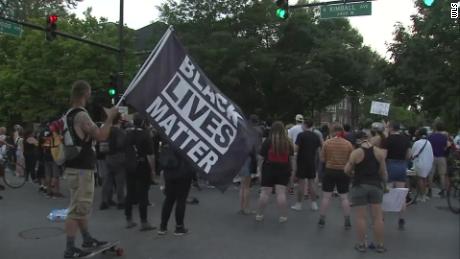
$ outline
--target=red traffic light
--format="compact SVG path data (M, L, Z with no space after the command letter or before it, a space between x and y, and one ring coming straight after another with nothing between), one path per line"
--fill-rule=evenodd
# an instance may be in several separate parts
M48 22L51 24L56 24L58 20L58 16L56 15L49 15L48 18Z

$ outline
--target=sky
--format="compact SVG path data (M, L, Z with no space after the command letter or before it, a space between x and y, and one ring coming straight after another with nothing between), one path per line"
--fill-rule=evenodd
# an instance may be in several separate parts
M414 4L414 0L377 0L372 2L372 16L349 17L350 22L363 36L364 44L369 46L383 56L389 59L389 54L386 49L386 44L392 42L392 35L395 23L400 22L405 26L410 26L410 15L417 13ZM159 13L156 7L165 0L124 0L124 22L129 28L138 29L143 27L158 19ZM97 17L105 17L114 22L119 20L119 0L84 0L78 5L76 10L72 10L80 17L83 17L82 13L89 7L93 9L92 14ZM290 5L294 4L298 1L291 0ZM327 0L319 0L323 2Z

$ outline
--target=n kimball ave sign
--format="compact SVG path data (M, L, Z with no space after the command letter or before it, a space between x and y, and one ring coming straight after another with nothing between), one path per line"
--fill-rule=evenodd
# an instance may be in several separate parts
M6 21L0 20L0 34L7 34L12 36L21 37L22 33L23 30L21 25L19 25Z
M320 18L324 19L331 18L335 18L352 16L356 16L371 15L372 13L372 3L370 2L365 2L363 3L358 3L342 4L334 5L322 6L320 12L321 10Z

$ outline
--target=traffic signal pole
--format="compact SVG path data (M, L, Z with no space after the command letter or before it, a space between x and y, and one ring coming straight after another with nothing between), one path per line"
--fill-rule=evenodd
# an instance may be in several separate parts
M63 36L61 37L72 39L81 42L95 46L108 50L118 52L120 52L120 49L112 46L100 43L90 40L82 38L78 36L63 32L56 30L55 33L57 35ZM0 20L3 20L22 25L36 30L47 31L46 27L26 22L0 16Z
M124 36L124 0L120 0L120 7L119 28L119 47L118 60L119 64L118 75L118 81L117 88L118 92L121 92L121 90L124 90L124 51L125 53L124 46L124 40L123 42Z

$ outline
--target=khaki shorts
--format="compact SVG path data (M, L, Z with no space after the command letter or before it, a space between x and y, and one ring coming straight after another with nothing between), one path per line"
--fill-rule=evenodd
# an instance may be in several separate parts
M73 219L86 219L89 215L91 211L94 195L94 170L77 169L69 168L65 168L64 174L70 189L70 204L68 210L68 218Z
M436 173L442 176L446 175L447 171L447 159L444 157L435 157L433 161L433 166L431 172L431 177L435 175Z

